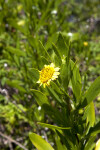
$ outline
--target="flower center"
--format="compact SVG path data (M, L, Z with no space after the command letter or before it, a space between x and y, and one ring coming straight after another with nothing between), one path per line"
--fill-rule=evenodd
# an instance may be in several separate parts
M49 82L47 81L51 79L54 72L54 68L49 66L50 67L46 67L41 70L40 75L40 81L43 83Z

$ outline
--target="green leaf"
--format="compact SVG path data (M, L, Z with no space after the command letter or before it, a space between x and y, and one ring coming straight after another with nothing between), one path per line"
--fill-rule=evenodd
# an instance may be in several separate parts
M7 50L13 54L17 54L16 55L25 57L26 55L27 54L23 51L13 47L9 46L8 48L7 46Z
M62 144L58 135L55 140L56 141L57 149L58 150L67 150L67 147L66 149L65 145Z
M95 126L90 128L90 130L88 134L90 137L90 135L93 136L98 135L96 134L100 133L100 120Z
M35 146L38 150L54 150L49 143L48 143L40 136L34 133L29 133L29 137L31 141Z
M40 65L43 66L45 65L43 64L49 64L48 60L43 56L40 56Z
M69 135L65 134L67 135L63 135L61 132L57 131L56 130L57 133L64 145L66 145L67 150L75 150L74 148L72 149L73 145L72 141L71 142L70 138L72 139L73 137L72 138L71 134L69 139Z
M45 95L41 92L37 90L33 89L30 90L33 92L33 93L38 104L41 106L44 104L49 104L48 100L46 96L47 95Z
M52 47L55 53L58 58L59 64L63 63L62 62L61 57L57 48L55 44L53 42Z
M70 45L67 46L61 33L60 33L58 37L57 43L57 47L61 56L61 57L66 56L67 56L68 52L68 46Z
M64 148L60 141L61 140L56 140L57 150L64 150ZM66 148L66 150L67 150L67 149Z
M55 43L57 41L58 35L57 33L52 34L54 35L49 36L47 41L46 46L45 44L46 49L52 48L52 42Z
M54 98L57 102L62 103L62 100L60 99L58 94L56 94L56 93L51 87L47 87L48 89L48 91L53 98L54 96Z
M70 77L70 65L67 65L66 60L65 61L62 65L60 71L60 76L62 81L62 85L65 89L67 91L68 86L70 79L71 75Z
M1 60L0 59L0 64L5 63L10 63L10 61L5 59Z
M53 129L59 130L63 130L70 129L70 127L60 127L48 124L44 123L38 122L38 124L44 127L45 127L55 130Z
M50 56L47 51L43 45L41 41L39 41L40 45L47 56L50 60L52 60Z
M32 76L33 80L38 81L39 77L39 71L37 69L33 68L29 68L29 72Z
M87 120L87 125L89 122L89 127L93 127L95 122L95 112L94 103L92 101L90 104L86 106L83 118L86 118Z
M96 137L95 136L90 138L89 139L86 144L84 150L92 150L93 143Z
M8 79L7 78L6 82L8 85L14 88L16 88L20 91L25 93L26 92L25 88L24 88L20 85L24 84L20 81L18 80L12 80L12 81Z
M47 6L46 8L45 6L45 12L43 9L43 12L41 13L43 13L41 17L41 19L39 19L39 21L36 27L36 31L38 31L41 27L42 26L48 23L46 22L48 18L49 18L51 14L51 10L53 6L55 1L53 0L52 1L48 1Z
M100 75L92 84L85 94L84 97L83 102L81 106L84 107L88 105L88 104L94 100L95 100L95 99L98 95L100 92Z
M43 108L46 113L47 115L48 113L48 117L49 115L51 119L52 118L54 122L58 124L58 125L62 124L60 125L64 124L67 124L66 120L64 118L66 117L61 113L63 112L60 112L55 106L55 108L50 105L44 104L42 108Z
M72 72L71 76L71 80L72 84L73 92L76 98L77 102L78 102L81 95L81 87L82 89L81 79L79 71L79 69L73 61L72 60L70 61L71 65L71 74Z
M50 85L54 91L55 91L59 94L63 94L63 93L57 85L57 84L52 81L51 81Z

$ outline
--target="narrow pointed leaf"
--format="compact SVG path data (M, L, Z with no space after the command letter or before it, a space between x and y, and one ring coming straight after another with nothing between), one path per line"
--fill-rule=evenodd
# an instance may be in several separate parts
M23 51L19 49L9 46L8 48L7 46L7 50L13 54L16 54L18 56L24 56L25 58L26 54L24 51Z
M57 102L62 103L62 101L59 97L59 95L57 95L55 91L50 87L48 87L48 91L50 94Z
M39 41L40 45L43 49L45 53L50 60L52 60L50 56L47 51L43 45L41 41Z
M82 89L81 79L79 71L79 69L73 61L71 59L70 63L71 61L71 74L72 72L71 76L71 80L72 84L73 92L76 98L77 102L79 101L81 94L81 87Z
M50 128L50 129L63 130L70 129L70 127L59 127L57 126L44 123L38 122L38 124L44 127Z
M42 106L44 104L49 104L48 100L46 96L47 95L45 95L41 92L37 90L33 89L30 90L34 93L34 95L36 100L39 105Z
M11 80L7 79L6 81L6 85L7 84L10 86L15 88L24 93L26 92L25 88L23 87L23 83L21 81L17 80Z
M94 136L98 134L99 132L100 134L100 120L95 126L90 128L89 135Z
M42 137L34 133L29 133L29 137L31 141L38 150L54 150L50 144L45 141Z
M51 84L50 84L52 88L53 89L59 94L63 94L63 93L57 85L57 84L52 81L51 80Z
M62 62L61 57L59 52L55 44L53 43L52 42L52 47L54 51L58 58L60 65Z
M86 107L85 111L84 116L87 120L87 123L89 123L89 126L92 127L94 126L95 120L95 112L94 103L92 102Z
M94 100L95 100L95 99L98 95L100 92L100 75L92 84L85 94L82 105L80 106L84 107L88 105L88 104Z
M58 37L57 46L59 52L61 56L61 57L66 56L67 56L68 52L68 48L69 44L68 42L68 46L67 46L61 33L60 33Z
M67 147L66 149L65 145L62 144L59 137L57 136L55 140L56 141L57 149L58 150L67 150Z
M91 137L86 144L84 150L92 150L92 148L91 148L93 145L93 143L96 137L94 136L95 137Z
M37 69L33 68L29 68L29 72L33 78L34 81L38 81L39 77L39 71Z

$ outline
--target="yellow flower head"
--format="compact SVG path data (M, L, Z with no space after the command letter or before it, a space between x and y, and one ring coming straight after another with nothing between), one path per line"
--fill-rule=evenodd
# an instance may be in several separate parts
M19 4L17 7L18 12L22 10L23 6L24 5Z
M100 139L99 139L96 144L95 150L100 150Z
M20 26L26 25L25 24L25 20L21 20L16 23Z
M84 42L84 44L83 42L84 46L88 46L88 42Z
M45 85L46 86L50 85L50 81L52 80L56 80L54 79L58 78L59 73L60 75L59 70L61 68L57 67L55 68L54 64L52 63L49 65L44 65L44 67L40 72L39 70L40 75L39 80L36 82L40 84L41 87L42 83L45 89Z

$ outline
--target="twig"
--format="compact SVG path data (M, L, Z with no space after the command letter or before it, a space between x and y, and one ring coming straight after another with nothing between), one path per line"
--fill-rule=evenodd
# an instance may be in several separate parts
M11 141L9 141L9 146L10 150L13 150L13 147Z
M20 147L25 150L29 150L26 148L18 142L14 140L10 137L0 132L0 135L5 138L9 141L14 143Z

